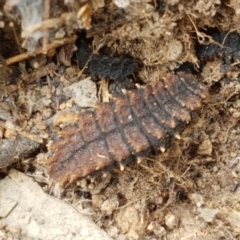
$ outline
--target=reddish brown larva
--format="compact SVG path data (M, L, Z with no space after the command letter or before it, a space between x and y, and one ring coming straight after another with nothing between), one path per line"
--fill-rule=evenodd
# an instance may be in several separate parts
M192 75L181 72L175 75L169 74L157 81L152 82L144 87L134 90L126 92L119 96L112 98L110 102L97 105L94 111L89 111L85 112L79 116L78 120L68 125L61 130L60 137L49 147L52 154L49 160L50 170L50 175L54 180L62 183L71 182L78 178L83 177L108 167L117 162L121 167L126 160L146 156L151 148L159 149L163 151L170 146L170 141L172 137L178 138L180 133L191 119L191 112L201 107L201 101L207 97L208 93L206 88L198 82Z

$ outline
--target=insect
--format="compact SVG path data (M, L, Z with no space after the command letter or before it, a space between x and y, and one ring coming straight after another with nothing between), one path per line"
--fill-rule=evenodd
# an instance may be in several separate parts
M190 121L192 112L200 108L202 100L208 97L208 93L207 88L197 82L193 75L180 72L177 74L168 74L158 80L151 82L145 86L129 91L123 91L123 94L112 97L109 102L98 104L94 110L85 112L79 115L73 123L67 125L61 130L60 135L49 147L52 154L48 163L50 167L50 175L54 180L64 184L108 168L116 164L123 170L125 163L135 158L140 159L150 153L150 149L158 149L163 152L170 147L172 137L180 138L180 134Z

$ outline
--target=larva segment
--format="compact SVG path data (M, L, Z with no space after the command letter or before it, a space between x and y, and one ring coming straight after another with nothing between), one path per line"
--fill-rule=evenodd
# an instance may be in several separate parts
M66 164L63 173L62 179L57 180L63 183L63 184L69 181L71 182L75 180L81 176L83 177L108 166L112 165L113 161L112 160L109 156L104 142L102 141L96 141L91 143L85 147L80 149L76 152L72 153L72 157L68 160L69 168Z
M199 108L201 104L201 100L207 97L207 92L206 88L199 84L193 76L179 72L178 75L169 74L161 80L152 82L144 87L128 92L124 91L123 95L114 97L110 99L110 103L103 103L96 106L95 110L82 113L76 122L65 127L61 130L60 135L56 141L55 139L49 148L52 154L49 160L50 170L50 175L54 180L62 183L71 182L78 178L83 177L111 166L117 161L123 170L123 163L134 156L138 158L143 156L148 153L151 148L159 148L163 151L170 146L170 141L173 136L178 137L179 134L190 120L192 111Z
M206 99L208 96L208 92L207 88L200 84L193 78L191 74L186 74L182 72L178 72L177 75L180 81L193 93L198 96L202 99Z
M114 112L113 112L110 104L108 103L102 103L102 104L97 106L96 109L96 114L97 120L101 129L102 132L110 132L117 128L114 118Z
M89 166L89 172L86 174L84 175L87 175L92 172L97 171L104 168L110 164L112 162L110 158L108 149L104 140L96 140L98 141L94 141L88 145L87 149L88 148L90 155L90 159L88 160L92 163L91 164L87 164L84 166Z
M157 118L158 120L157 119L158 124L162 124L161 123L165 125L170 129L174 129L180 124L179 120L175 117L171 115L171 113L167 111L161 103L159 103L153 94L153 87L152 89L151 85L147 85L142 93L143 95L144 93L144 99L146 103L146 107L150 110L151 114Z
M83 137L84 141L89 142L95 140L95 139L100 137L101 133L94 115L94 112L92 112L88 111L83 114L82 115L78 122L79 130L79 131Z
M124 125L132 122L133 120L132 114L131 111L129 104L128 98L124 95L116 97L113 99L114 103L114 110L115 114L119 120L122 125Z
M144 135L142 131L139 127L139 126L135 124L133 124L126 126L124 129L124 131L126 135L128 142L134 149L134 154L140 153L145 151L149 149L150 147L149 143L146 136Z
M126 142L124 141L122 136L121 133L116 131L116 132L111 133L106 136L106 140L108 144L109 150L110 153L113 154L116 160L116 161L120 162L128 158L131 154L131 152L130 152Z
M80 134L76 125L67 125L61 132L61 134L56 143L58 144L53 143L50 147L50 149L53 153L50 164L51 163L61 163L65 161L71 157L72 153L82 147L85 143Z
M83 138L81 132L80 134L79 129L77 125L69 125L65 127L64 127L61 132L62 137L63 141L64 144L68 146L68 147L72 152L77 151L77 150L85 145L85 142Z
M201 104L201 98L195 95L191 94L191 91L180 81L179 80L178 76L174 75L170 75L165 78L161 78L163 79L165 88L173 95L176 100L176 101L180 103L182 107L185 107L189 109L190 110L192 110L200 108Z
M144 99L141 93L141 89L136 90L130 91L129 90L128 96L130 105L132 109L132 110L138 118L149 115L149 111L146 107L145 104Z
M156 148L160 147L165 148L169 147L168 144L170 135L169 134L163 127L156 123L156 122L153 118L149 117L145 117L142 119L142 123L143 125L150 135L152 135L156 140L154 146L152 143L152 147Z
M185 122L189 122L191 119L191 117L189 111L181 106L174 98L174 95L172 96L169 91L165 87L162 81L156 81L152 83L153 93L159 104L169 112L171 113L172 117L176 117L181 121Z
M80 176L86 176L92 173L108 166L112 164L113 162L109 155L108 149L106 147L105 142L100 140L92 142L79 149L75 151L71 151L68 147L72 144L64 145L61 137L57 144L53 144L54 147L58 146L59 147L57 151L53 153L51 161L50 175L57 181L64 183L68 181L72 181L76 180ZM55 148L49 148L52 150Z
M163 139L166 137L167 133L163 126L165 124L161 123L164 121L161 115L155 116L154 115L153 110L148 108L149 103L145 101L145 100L142 88L138 90L132 91L128 93L128 96L132 112L136 123L147 138L147 139L151 146L157 148L155 147L163 146ZM159 110L157 113L159 114Z

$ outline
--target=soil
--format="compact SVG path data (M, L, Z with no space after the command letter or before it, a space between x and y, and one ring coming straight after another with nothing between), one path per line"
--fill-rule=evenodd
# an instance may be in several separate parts
M196 44L219 44L211 36L211 29L226 33L235 32L239 33L240 5L237 0L222 1L218 0L205 1L197 0L185 2L177 0L155 1L107 1L95 0L87 2L81 1L35 1L43 5L38 14L41 20L32 23L24 2L15 3L9 0L0 4L0 56L1 71L0 82L0 158L8 155L9 162L0 168L1 178L7 176L10 169L15 168L33 178L45 192L70 204L81 213L86 214L114 240L196 239L240 239L240 96L240 80L239 59L227 56L230 61L225 69L223 54L213 56L207 59L199 59L196 55ZM181 139L173 141L170 149L160 155L152 154L145 158L138 165L135 160L126 165L123 172L119 168L115 168L104 174L84 178L63 187L49 179L47 161L49 156L48 147L60 128L65 124L71 122L76 114L109 98L109 90L128 86L133 87L135 83L144 84L179 68L184 68L187 61L191 67L185 69L195 75L201 83L208 86L210 95L208 100L194 116L192 121L181 135ZM139 69L124 82L100 79L85 72L77 66L74 54L77 48L75 41L78 37L87 39L94 50L94 54L106 54L117 57L130 57L138 63ZM21 234L8 231L6 226L0 225L2 239L22 239ZM11 147L21 151L13 156L7 153L12 152ZM18 139L28 138L28 145Z

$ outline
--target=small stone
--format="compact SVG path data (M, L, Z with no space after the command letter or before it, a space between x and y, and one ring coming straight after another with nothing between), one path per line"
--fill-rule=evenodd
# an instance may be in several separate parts
M47 119L51 117L53 114L52 115L52 110L50 109L44 109L42 113L42 115L43 119Z
M120 232L125 233L129 232L132 229L137 232L141 232L146 228L145 223L146 222L142 221L140 212L133 206L132 207L131 205L126 207L120 211L115 211L116 215L115 213L116 224Z
M230 158L231 157L233 158L237 156L237 153L233 152L231 152L230 154Z
M96 105L97 101L97 89L96 85L93 81L92 82L90 77L75 83L74 83L65 89L65 93L71 95L75 103L81 107L93 107Z
M164 201L163 197L160 196L156 198L156 204L162 205L164 202Z
M130 230L127 235L130 239L137 240L141 239L140 238L139 234L135 231L134 230Z
M101 210L106 212L107 215L111 215L113 211L117 209L119 205L119 202L117 196L114 197L110 199L106 199L108 200L104 201L101 207Z
M63 103L59 105L59 109L62 110L66 108L66 103Z
M32 68L37 69L46 65L47 61L46 57L43 55L37 55L37 56L31 59L30 58L29 64Z
M126 237L128 236L122 235L121 234L117 236L113 239L118 240L127 240L130 238Z
M147 227L147 230L151 232L152 232L159 237L162 237L163 236L167 233L164 227L162 227L159 223L155 222L151 222Z
M6 233L6 231L2 230L4 231L0 230L0 239L3 240L8 240L9 239Z
M91 190L95 188L95 184L91 183L88 185L88 189Z
M205 185L203 180L201 179L197 179L196 183L199 188L203 188Z
M176 226L177 226L178 221L175 215L169 213L169 215L168 213L165 217L165 222L166 226L170 229L172 229Z
M52 100L50 99L43 99L42 101L43 105L47 107L51 105L50 104L52 103Z
M233 103L233 107L237 109L238 108L240 108L240 99L237 100L237 101Z
M0 28L4 28L5 24L3 21L0 21Z
M83 189L87 189L87 180L86 179L82 179L78 181L77 182L77 186L81 187Z
M108 229L108 233L111 237L115 237L114 238L118 236L119 230L116 226L112 226Z
M123 8L125 8L129 6L130 2L129 0L115 0L113 1L118 7Z
M231 134L236 134L238 132L234 129L232 129L231 132Z
M167 232L164 227L163 227L159 225L159 227L154 230L154 234L158 236L159 237L164 237L162 236L166 235Z
M22 230L20 226L10 226L6 229L8 229L8 231L15 235L16 234L22 233L21 232Z
M101 195L95 194L97 195L92 195L92 202L93 206L97 208L101 208L102 205L104 201L105 200L103 196Z
M214 173L218 172L218 167L217 166L213 166L213 171Z
M155 22L158 22L159 20L159 16L160 18L159 13L160 12L155 11L152 16Z
M42 122L38 122L37 124L36 122L36 127L41 130L45 130L47 127L46 123Z
M234 112L232 116L235 118L239 118L240 116L240 112Z
M156 225L156 222L152 222L147 226L147 230L151 232L153 232L154 229Z
M182 53L183 49L183 45L182 45L181 41L180 41L176 39L172 39L170 44L167 46L172 46L168 48L166 52L166 55L170 62L171 61L176 61Z
M214 192L217 192L221 190L221 187L218 185L213 184L212 186L211 184L211 188L212 188Z
M203 209L198 209L199 214L200 212L200 216L205 222L209 223L212 223L216 216L219 212L219 210L217 209L201 208Z
M205 157L205 155L210 156L212 155L212 150L213 150L211 141L208 137L207 139L203 140L201 144L199 145L197 153L200 155L204 155Z
M193 201L195 202L193 203L195 203L197 207L202 207L205 203L202 195L201 195L197 193L192 193L194 194L190 194L189 198Z

